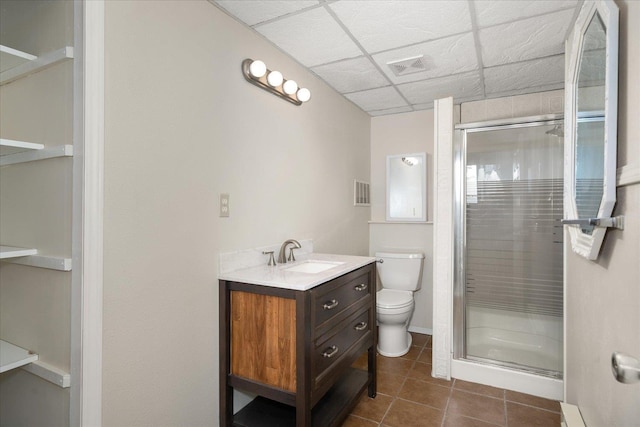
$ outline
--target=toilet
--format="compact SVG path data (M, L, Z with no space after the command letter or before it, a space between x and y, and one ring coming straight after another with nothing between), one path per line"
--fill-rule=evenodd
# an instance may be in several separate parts
M376 295L378 330L378 351L381 355L389 357L398 357L407 353L411 347L412 339L408 330L408 326L414 307L413 293L420 289L424 257L422 252L402 253L379 252L375 255L378 261L377 270L380 278L381 288Z

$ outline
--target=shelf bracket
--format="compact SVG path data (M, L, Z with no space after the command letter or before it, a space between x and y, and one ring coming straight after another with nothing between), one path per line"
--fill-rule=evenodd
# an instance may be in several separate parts
M62 388L69 388L71 383L70 374L64 371L39 360L23 366L20 368Z

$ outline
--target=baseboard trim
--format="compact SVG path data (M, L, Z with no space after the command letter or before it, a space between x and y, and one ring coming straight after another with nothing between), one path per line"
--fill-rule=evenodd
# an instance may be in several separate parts
M429 335L433 335L433 330L428 328L417 327L413 326L409 326L408 331L417 333Z

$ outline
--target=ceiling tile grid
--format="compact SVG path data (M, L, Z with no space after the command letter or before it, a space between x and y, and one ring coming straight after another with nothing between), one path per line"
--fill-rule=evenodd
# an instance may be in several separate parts
M434 99L453 95L456 102L530 93L564 87L564 40L577 15L581 0L444 0L283 0L209 0L228 14L259 33L363 110L373 116L423 110L432 107Z

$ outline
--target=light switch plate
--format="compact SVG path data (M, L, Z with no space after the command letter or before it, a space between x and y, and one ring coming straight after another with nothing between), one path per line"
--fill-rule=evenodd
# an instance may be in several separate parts
M229 194L227 193L223 193L221 194L220 195L220 211L219 216L222 217L229 217L229 210L230 206L229 201Z

